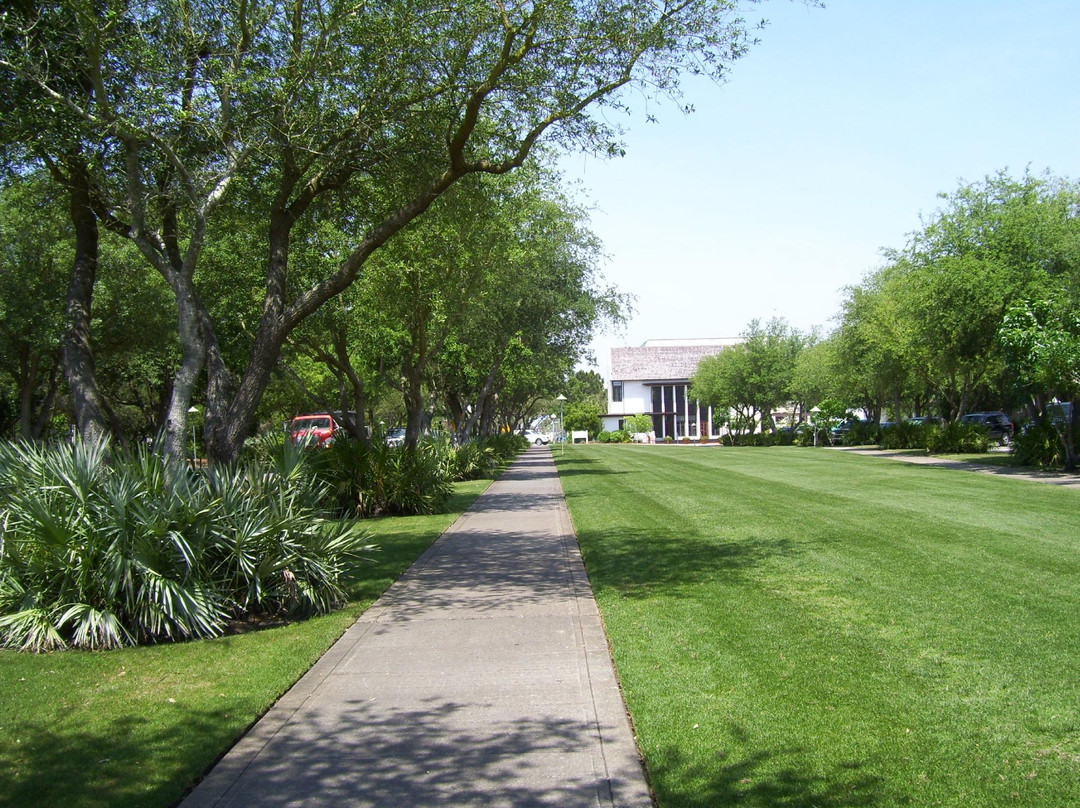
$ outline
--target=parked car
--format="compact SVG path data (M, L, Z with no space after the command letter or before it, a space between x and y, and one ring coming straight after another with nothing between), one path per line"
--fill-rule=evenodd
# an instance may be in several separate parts
M341 427L337 420L332 413L317 413L297 416L288 422L286 431L290 442L294 444L300 444L316 448L324 448L330 446L333 442L337 433Z
M961 418L961 424L973 424L984 427L988 430L990 439L997 441L1002 445L1008 445L1011 441L1014 430L1014 425L1006 414L1000 411L984 412L968 413Z
M535 445L547 445L550 441L550 436L544 434L532 429L527 429L522 434L529 442Z
M1067 401L1065 402L1056 402L1049 405L1046 409L1046 414L1050 421L1060 430L1065 429L1072 420L1073 412L1072 402Z
M385 440L386 445L390 447L400 447L404 445L406 436L406 430L403 428L392 428L387 432Z
M848 418L831 429L831 434L835 437L840 438L854 427L858 425L864 425L870 422L866 420L853 418Z

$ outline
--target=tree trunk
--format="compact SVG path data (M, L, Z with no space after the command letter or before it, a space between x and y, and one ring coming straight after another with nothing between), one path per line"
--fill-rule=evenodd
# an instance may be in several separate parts
M365 389L363 381L353 366L348 353L347 341L344 329L334 332L334 348L341 375L342 385L343 410L351 410L355 412L355 418L349 416L345 422L352 438L367 446L371 442L367 428L365 411L367 406ZM346 393L346 380L351 387L352 397L352 408L344 406Z
M464 430L466 419L463 405L457 393L449 392L445 396L445 403L452 422L453 433L459 442L463 442L466 437Z
M206 346L201 325L200 304L188 279L177 274L175 288L178 310L178 325L181 349L181 364L173 377L172 390L166 416L164 435L164 449L166 456L175 462L182 462L187 455L188 425L188 410L192 400L196 382L204 366L206 357Z
M1076 440L1077 435L1080 430L1080 398L1073 398L1071 402L1070 418L1066 421L1063 438L1064 448L1064 470L1070 473L1076 471L1080 458L1077 451Z
M45 398L40 406L37 417L32 429L32 439L39 440L44 437L51 418L52 411L55 404L57 392L59 388L60 366L57 357L53 356L51 362L52 366L49 383Z
M99 232L97 219L91 208L89 179L84 166L76 158L68 161L68 188L71 202L70 213L75 232L75 253L66 300L66 329L62 343L64 375L71 392L77 431L85 442L96 442L108 437L108 407L97 384L91 338L92 301L98 260Z
M211 318L200 298L196 295L195 299L200 319L200 329L205 351L204 362L207 376L206 407L204 426L204 444L209 448L211 441L211 436L217 433L228 416L228 404L232 398L234 391L233 379L225 363Z
M227 414L218 420L213 427L207 425L207 451L209 459L216 463L233 463L239 460L245 439L248 435L260 401L280 357L283 338L279 333L280 329L267 328L260 330L250 356L250 361L235 395L230 402L215 401L212 407L208 402L208 409L216 412L218 407Z
M485 424L484 417L488 398L491 393L505 354L503 354L496 360L487 377L484 385L477 398L474 411L466 423L464 432L469 435L480 425Z
M405 445L410 448L416 448L423 428L424 414L424 398L422 388L422 377L419 368L412 367L406 369L408 373L404 380L403 391L406 410L406 430Z
M291 329L284 322L286 303L286 283L293 218L282 206L278 206L270 215L267 280L263 311L247 368L234 395L228 396L224 388L208 389L208 411L214 412L214 423L207 423L206 434L207 453L211 461L221 463L235 463L239 458L258 406L280 358L285 339Z
M18 382L20 404L19 409L19 432L21 440L28 441L32 439L33 423L33 393L38 381L39 363L39 357L35 355L30 357L24 355L20 362L20 370Z

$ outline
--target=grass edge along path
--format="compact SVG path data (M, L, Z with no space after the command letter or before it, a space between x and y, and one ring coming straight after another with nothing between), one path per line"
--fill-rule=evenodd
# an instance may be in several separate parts
M367 523L378 550L360 570L348 606L332 614L275 628L210 640L100 652L65 651L40 656L0 650L0 805L4 808L164 808L175 804L234 742L283 695L376 599L470 506L491 481L457 483L450 512L436 516L383 518Z
M662 808L721 806L1039 806L1080 805L1080 562L1080 492L1037 483L810 448L572 447L555 458L655 793Z

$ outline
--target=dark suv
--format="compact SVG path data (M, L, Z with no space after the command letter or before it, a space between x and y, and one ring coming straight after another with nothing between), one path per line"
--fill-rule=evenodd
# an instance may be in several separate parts
M1014 431L1014 425L1006 414L1000 411L994 412L979 412L966 414L961 419L961 423L968 424L974 424L987 428L990 440L996 440L1002 445L1009 445Z

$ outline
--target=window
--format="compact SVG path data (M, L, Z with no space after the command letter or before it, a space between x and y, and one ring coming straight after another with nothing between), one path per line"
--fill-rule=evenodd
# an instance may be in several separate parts
M623 402L623 383L620 381L612 381L612 402Z

